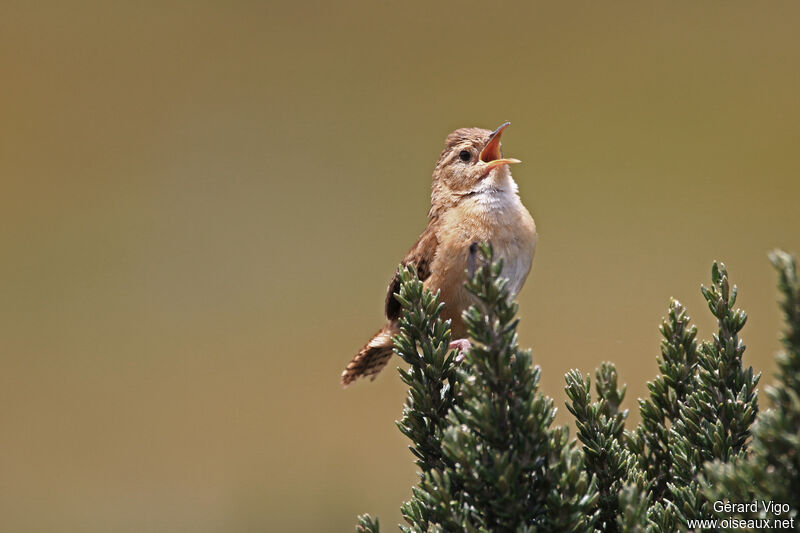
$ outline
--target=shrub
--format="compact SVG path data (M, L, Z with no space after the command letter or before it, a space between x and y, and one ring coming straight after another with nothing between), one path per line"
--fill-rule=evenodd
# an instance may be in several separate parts
M626 386L618 387L616 367L606 362L595 372L595 399L591 392L591 379L574 369L566 375L567 409L576 417L577 439L570 439L568 427L554 426L554 402L538 390L541 368L532 365L531 352L517 347L517 304L509 300L500 258L495 261L491 247L482 246L483 264L466 284L478 303L463 314L472 345L461 362L450 346L449 323L439 319L443 304L421 284L412 265L400 270L401 288L396 297L403 309L400 334L395 337L395 350L410 366L399 373L409 388L399 428L408 438L421 475L409 501L402 505L405 532L465 531L469 532L674 531L693 529L720 530L737 520L794 520L800 508L800 290L794 258L780 251L770 256L778 271L786 323L777 384L767 390L774 408L758 415L757 383L760 377L741 363L745 347L739 335L748 316L736 306L737 287L730 284L725 266L714 262L710 286L700 289L719 325L711 340L700 343L685 308L673 299L660 329L663 337L658 363L660 374L648 384L649 397L639 400L641 423L631 431L624 430L628 411L620 409ZM756 500L786 505L738 513L718 511L719 501L752 502ZM378 521L367 515L360 516L357 531L379 532Z

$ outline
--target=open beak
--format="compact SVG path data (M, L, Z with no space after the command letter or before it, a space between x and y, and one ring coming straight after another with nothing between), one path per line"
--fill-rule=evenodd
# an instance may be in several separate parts
M490 135L489 140L479 155L479 160L487 165L487 170L490 170L501 165L519 163L522 161L511 158L502 158L500 147L500 142L503 130L510 125L510 122L505 122L500 126Z

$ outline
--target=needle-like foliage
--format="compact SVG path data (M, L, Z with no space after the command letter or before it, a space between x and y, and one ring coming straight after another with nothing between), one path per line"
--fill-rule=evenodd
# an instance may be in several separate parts
M636 484L642 477L636 458L625 445L623 438L624 422L628 414L627 410L620 411L620 405L625 394L625 386L617 389L617 371L612 363L603 363L596 373L596 383L597 401L592 402L589 376L583 378L578 370L572 370L566 376L566 390L569 400L566 407L575 416L578 429L578 438L583 445L587 472L597 480L599 495L592 525L595 530L607 533L622 531L618 522L623 510L619 501L619 494L626 483Z
M752 511L729 513L729 517L741 520L765 519L782 521L781 528L800 531L800 288L795 257L780 251L775 251L769 256L779 275L778 287L782 297L781 307L784 315L785 327L782 337L783 350L777 355L778 371L776 383L765 390L772 404L772 408L760 414L752 430L753 440L747 453L736 457L729 463L717 461L707 467L705 493L709 501L756 502L756 509Z
M553 427L555 411L552 401L537 390L542 371L532 363L531 352L517 347L517 305L509 299L500 259L495 261L491 247L481 247L483 262L466 285L476 302L463 316L472 344L461 362L449 348L449 325L439 319L442 303L423 288L412 267L401 271L402 286L397 298L403 307L401 334L395 338L395 351L411 366L400 374L410 389L399 428L411 441L410 447L421 470L419 483L412 489L412 499L402 506L406 532L622 532L645 533L694 530L723 530L740 527L775 527L800 530L800 295L795 259L780 251L770 255L777 270L786 324L777 383L767 391L774 408L759 415L756 387L761 376L743 364L744 345L740 336L748 315L736 306L737 288L731 285L724 264L713 263L711 286L700 289L719 327L710 340L700 343L685 307L673 299L660 329L663 338L658 363L660 374L648 384L649 396L639 400L641 423L629 433L624 428L628 412L620 407L625 395L613 364L604 362L595 374L595 398L592 394L590 378L573 369L566 376L567 408L575 417L578 438L569 441L567 427ZM719 512L719 501L744 503L759 502L763 506L754 512ZM359 517L358 532L378 533L378 522L367 515ZM737 520L765 519L773 522L733 522Z
M453 466L445 459L441 444L443 432L447 425L446 416L458 398L460 384L456 377L454 360L455 352L449 350L450 334L449 322L441 321L440 316L444 304L440 302L439 295L423 289L423 283L419 280L413 264L398 271L401 282L400 292L395 296L404 309L400 321L400 332L394 339L395 352L410 366L408 370L399 369L401 378L409 387L408 394L401 421L397 423L400 431L413 442L410 449L417 459L417 463L424 473L433 470L442 471L445 466Z
M671 481L666 484L670 494L665 500L677 510L676 514L683 527L690 528L688 521L712 518L715 514L703 491L703 486L698 476L706 462L717 460L726 463L744 452L750 435L750 429L758 410L756 387L761 374L754 375L752 367L744 368L742 361L745 346L739 336L747 318L745 311L734 307L738 291L736 286L731 287L725 266L715 262L712 269L712 286L702 288L702 293L718 322L718 332L713 335L713 340L702 343L697 356L697 373L686 394L685 400L679 403L678 415L670 429L669 442L672 466Z
M667 493L667 483L671 482L672 458L669 441L669 430L678 418L680 405L684 404L688 392L693 389L697 370L697 344L696 339L697 327L690 325L690 318L682 304L678 301L673 299L670 304L667 318L661 323L660 330L663 337L661 344L661 356L657 358L658 366L661 374L647 384L651 394L648 398L639 400L641 423L631 437L631 447L633 452L637 454L640 466L645 472L652 485L652 497L656 500L662 499Z
M551 428L555 413L552 400L537 391L541 370L533 366L530 351L520 350L517 344L517 304L509 299L506 279L501 277L502 260L494 261L491 247L482 247L481 252L485 261L465 287L478 301L464 313L464 320L473 343L461 368L463 402L453 408L449 416L450 425L444 435L444 453L456 466L441 479L429 478L424 485L425 493L440 505L447 505L453 518L441 524L449 531L580 531L586 527L587 512L595 497L594 486L582 472L579 452L567 442L567 428Z
M455 352L446 350L450 339L448 324L438 320L441 307L437 297L424 290L412 268L401 272L401 290L397 297L402 306L401 333L395 339L395 350L410 366L409 371L399 371L410 389L399 428L411 441L411 448L421 469L419 484L412 489L412 499L401 508L407 524L400 527L408 532L458 531L481 532L542 531L561 532L586 531L592 521L597 495L594 481L585 471L580 450L569 440L567 427L552 427L555 411L552 400L538 391L540 368L532 366L531 353L517 346L517 305L508 297L507 280L501 277L502 260L495 261L491 247L480 247L483 262L465 288L475 297L475 303L463 316L473 345L456 364ZM377 533L378 523L366 515L359 517L359 531Z

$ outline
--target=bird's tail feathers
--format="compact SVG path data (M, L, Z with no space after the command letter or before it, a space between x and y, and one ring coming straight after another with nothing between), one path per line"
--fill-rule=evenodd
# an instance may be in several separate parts
M393 346L392 337L397 331L392 324L388 324L376 333L371 339L353 358L342 373L341 382L342 386L347 387L359 377L369 377L373 381L377 375L388 363L393 353Z

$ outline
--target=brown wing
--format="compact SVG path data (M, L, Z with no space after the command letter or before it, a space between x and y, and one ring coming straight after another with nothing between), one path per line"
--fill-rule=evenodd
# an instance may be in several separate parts
M423 281L431 275L430 267L432 263L438 244L438 240L431 224L429 225L412 248L408 252L403 259L401 263L404 267L412 262L415 266L420 280ZM401 305L394 297L394 293L398 292L400 288L400 279L396 272L388 287L385 308L387 318L391 321L400 317Z

